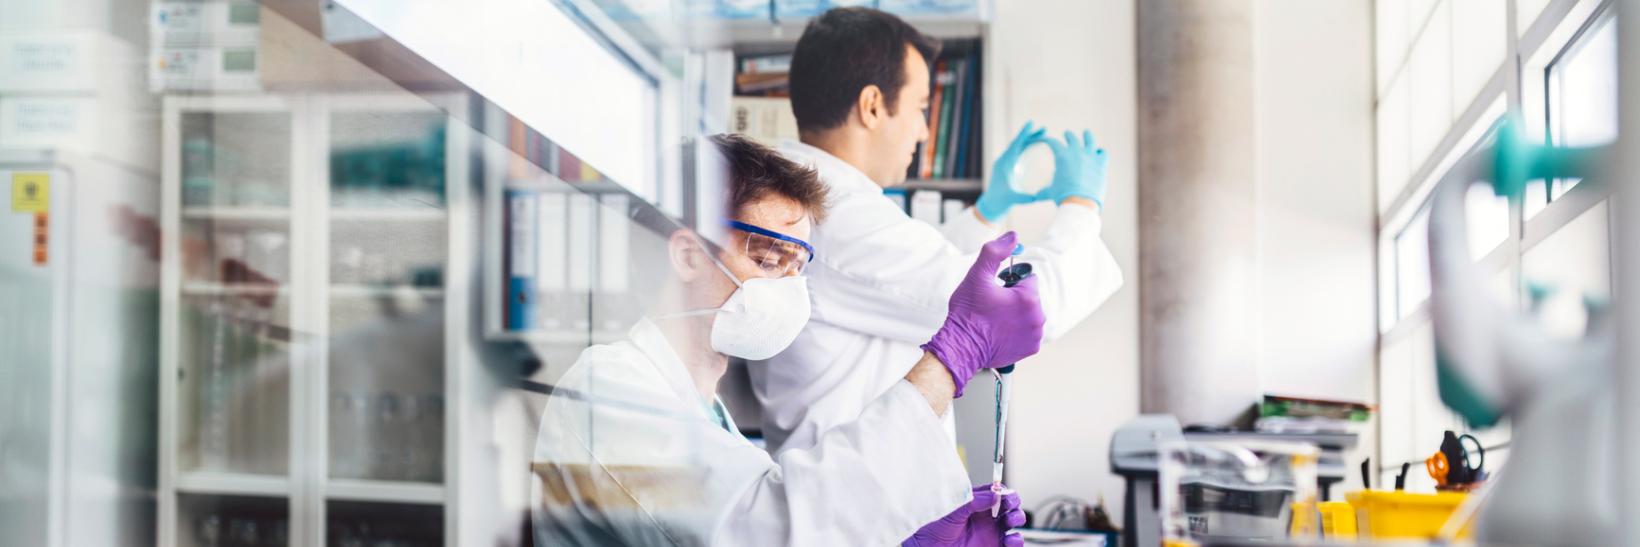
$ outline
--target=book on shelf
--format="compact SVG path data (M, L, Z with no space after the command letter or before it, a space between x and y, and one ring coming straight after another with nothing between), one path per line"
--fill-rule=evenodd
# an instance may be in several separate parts
M774 97L735 97L731 99L729 127L730 132L740 134L760 143L770 146L776 146L779 141L785 139L798 139L798 132L795 117L792 112L789 99Z
M741 57L735 77L735 95L740 96L783 97L789 96L789 71L792 57L790 53Z
M942 121L944 94L944 86L939 82L940 76L945 73L946 65L942 60L935 65L933 87L929 111L929 126L928 139L921 157L921 162L918 178L928 179L936 176L933 168L937 161L939 147L937 138Z
M740 96L789 96L789 76L785 73L764 74L760 73L744 73L736 75L736 93Z
M536 230L540 222L537 192L524 190L509 190L506 194L507 207L506 222L509 227L506 258L507 280L506 303L504 307L506 329L513 331L526 331L536 327L536 291L537 245Z
M968 74L968 59L960 59L953 64L951 72L950 94L947 99L951 101L951 127L945 129L946 144L945 149L945 160L940 171L946 177L956 177L956 155L961 147L961 142L958 138L963 134L964 119L968 114L963 109L963 96L968 90L968 85L963 85Z
M739 64L739 72L743 74L787 74L790 70L792 56L791 52L778 54L760 55L743 57Z
M981 65L977 52L957 51L934 62L928 117L928 139L919 145L907 174L910 179L944 179L977 177L983 168L978 158L981 129L980 97Z

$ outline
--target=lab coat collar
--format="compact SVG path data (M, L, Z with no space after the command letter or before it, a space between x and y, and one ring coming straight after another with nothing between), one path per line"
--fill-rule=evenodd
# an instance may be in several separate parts
M628 341L646 357L648 364L656 370L681 400L698 402L698 404L686 405L697 410L700 417L710 420L714 424L719 422L713 414L713 407L722 405L721 400L715 396L709 401L702 398L695 388L694 382L681 358L664 334L651 319L646 317L639 320L628 332Z
M842 193L868 192L881 193L883 188L856 167L822 149L794 140L782 140L778 150L789 159L813 168L819 173L819 178L835 192Z

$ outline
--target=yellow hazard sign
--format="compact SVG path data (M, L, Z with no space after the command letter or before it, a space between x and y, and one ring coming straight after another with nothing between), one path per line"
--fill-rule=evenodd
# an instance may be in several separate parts
M48 213L50 201L50 176L46 173L27 173L21 172L12 174L12 208L14 212L35 213Z

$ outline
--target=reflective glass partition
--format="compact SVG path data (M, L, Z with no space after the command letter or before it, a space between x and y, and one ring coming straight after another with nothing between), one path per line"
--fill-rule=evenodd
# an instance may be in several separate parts
M782 98L737 93L740 60L788 54L810 12L795 4L751 1L745 13L665 2L486 0L477 4L428 0L87 0L71 2L0 1L0 185L11 184L0 213L0 545L513 545L534 543L529 521L542 476L531 466L548 399L589 347L626 341L646 319L722 303L681 299L670 245L720 246L724 218L722 178L701 177L700 137L731 130L732 104L790 116ZM950 60L975 62L967 80L978 92L982 2L879 2L910 16L929 6L952 8L918 23L959 43ZM758 422L742 364L723 396L753 436ZM918 189L973 200L979 176L953 170ZM973 99L971 137L950 139L950 149L979 149L980 99Z

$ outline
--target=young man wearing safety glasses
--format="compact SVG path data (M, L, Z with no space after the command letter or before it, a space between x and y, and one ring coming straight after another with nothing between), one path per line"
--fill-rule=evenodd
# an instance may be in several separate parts
M1020 535L1008 531L1024 523L1016 494L1004 494L1000 516L991 516L997 496L987 488L971 489L941 421L953 398L980 369L1006 365L1037 351L1043 321L1033 280L1003 288L994 277L1015 242L1011 233L987 244L949 300L950 315L900 381L865 406L855 419L820 436L814 447L773 457L741 436L715 392L731 356L759 360L783 351L808 320L810 307L805 274L819 250L806 243L813 223L824 217L826 193L815 174L758 145L733 137L714 137L728 174L728 221L694 230L678 228L665 239L666 261L671 270L648 317L635 324L624 342L590 347L558 381L544 413L532 467L537 476L533 520L538 545L1023 545Z

